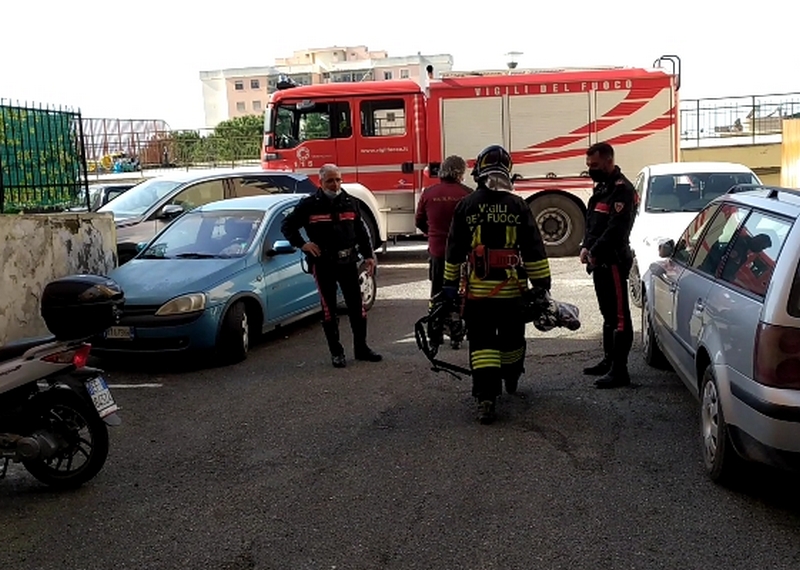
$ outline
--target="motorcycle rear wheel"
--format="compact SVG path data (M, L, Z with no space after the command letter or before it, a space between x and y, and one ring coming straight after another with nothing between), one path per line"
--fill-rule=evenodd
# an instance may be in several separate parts
M32 402L39 429L54 435L59 442L59 451L52 457L46 459L40 458L22 461L28 472L41 482L54 488L63 489L77 488L95 477L103 467L109 453L109 439L107 427L88 400L70 389L57 388L40 394ZM73 464L77 460L78 466L73 469ZM60 469L66 463L66 470Z

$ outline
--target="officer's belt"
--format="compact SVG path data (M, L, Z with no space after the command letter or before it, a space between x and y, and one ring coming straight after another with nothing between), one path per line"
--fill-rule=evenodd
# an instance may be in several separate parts
M344 259L352 256L354 252L354 248L351 247L346 249L335 251L330 251L322 250L322 257L332 259Z
M493 249L485 248L482 255L474 251L470 253L470 262L475 266L476 257L480 257L484 263L486 263L489 269L505 269L522 265L522 260L516 249Z

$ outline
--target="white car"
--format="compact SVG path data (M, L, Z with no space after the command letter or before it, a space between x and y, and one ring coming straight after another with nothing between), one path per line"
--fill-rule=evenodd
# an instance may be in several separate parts
M759 178L747 167L738 163L715 162L677 162L645 166L638 174L634 184L639 197L639 206L630 237L634 258L629 281L631 301L637 307L642 307L642 273L654 262L659 260L658 243L670 239L677 241L680 234L702 209L713 199L728 192L736 184L762 184Z

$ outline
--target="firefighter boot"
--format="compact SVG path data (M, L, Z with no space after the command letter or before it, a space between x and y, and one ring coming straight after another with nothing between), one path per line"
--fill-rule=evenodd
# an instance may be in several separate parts
M614 330L610 327L603 325L603 345L604 357L600 362L593 366L587 367L583 370L584 375L597 376L602 376L607 374L611 371L612 357L611 353L612 353L614 341Z
M331 355L333 366L337 368L344 368L346 365L346 361L343 347L340 342L339 337L339 326L338 319L331 319L333 320L323 322L323 329Z
M491 424L496 418L496 400L502 391L502 381L499 375L500 369L490 370L473 371L479 374L473 374L473 395L477 399L478 419L481 424Z
M613 346L611 367L608 373L595 381L595 386L600 389L626 386L630 384L630 378L627 367L627 362L633 338L633 332L629 330L627 331L614 331L613 336L614 346Z
M481 424L486 425L493 423L496 418L496 401L493 397L493 399L478 400L478 419Z
M367 345L366 340L367 325L366 318L355 318L351 317L350 319L354 340L354 356L356 360L374 362L378 362L382 360L382 356L374 351Z

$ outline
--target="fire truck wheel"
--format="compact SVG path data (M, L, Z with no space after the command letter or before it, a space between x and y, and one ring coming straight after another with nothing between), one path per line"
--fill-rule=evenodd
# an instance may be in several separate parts
M585 225L585 214L577 203L567 196L556 194L546 194L535 198L529 202L530 206L538 225L545 244L548 257L564 257L577 255L583 237Z

